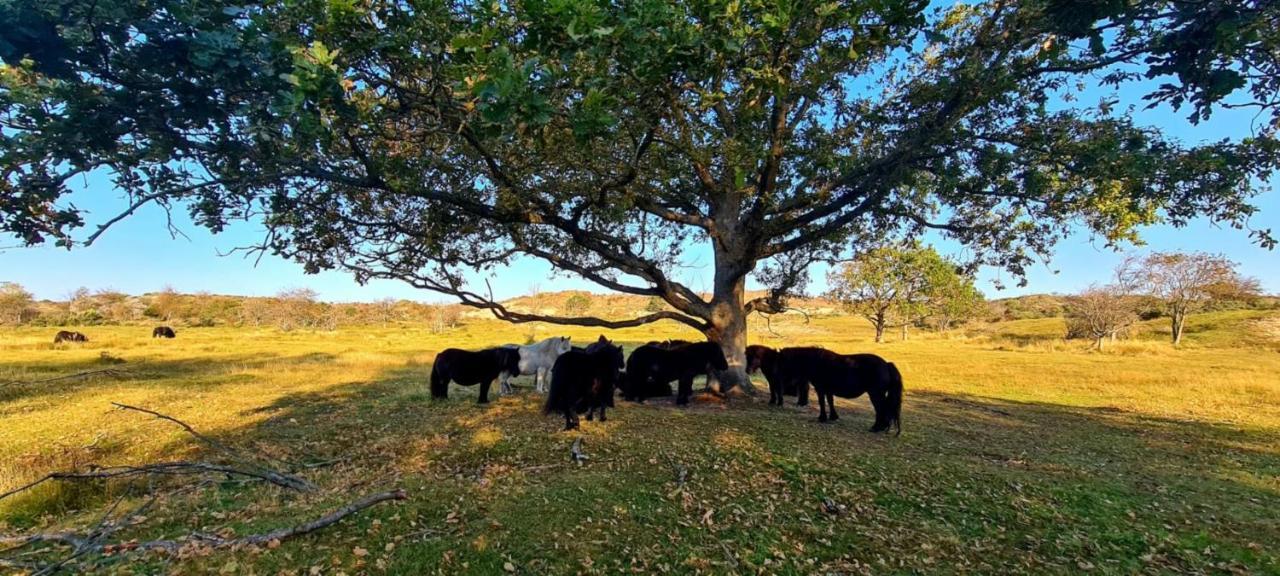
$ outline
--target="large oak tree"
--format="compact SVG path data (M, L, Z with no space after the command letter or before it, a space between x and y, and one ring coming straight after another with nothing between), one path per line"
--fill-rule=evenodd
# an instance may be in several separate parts
M779 311L811 261L861 246L865 237L910 236L934 228L968 247L978 262L1019 272L1077 225L1115 243L1132 239L1141 225L1162 221L1181 225L1197 215L1244 227L1256 183L1276 167L1277 146L1269 136L1188 146L1134 123L1128 108L1071 98L1081 86L1102 84L1143 91L1150 103L1177 107L1198 123L1222 106L1257 106L1275 128L1278 8L1270 1L996 0L932 8L925 1L597 0L426 1L274 0L246 5L224 0L9 0L0 3L0 228L30 243L86 244L145 204L184 208L215 232L236 218L260 221L270 230L260 248L302 262L308 271L344 268L358 279L391 278L450 295L505 319L619 327L664 320L686 323L722 345L733 366L724 381L739 382L748 314ZM634 318L550 317L508 310L464 278L517 257L535 257L615 291L661 298L671 307ZM116 217L89 223L68 198L70 181L95 170L110 173L127 200ZM713 291L702 295L673 278L680 254L698 242L714 253ZM743 286L753 272L771 291L748 301Z

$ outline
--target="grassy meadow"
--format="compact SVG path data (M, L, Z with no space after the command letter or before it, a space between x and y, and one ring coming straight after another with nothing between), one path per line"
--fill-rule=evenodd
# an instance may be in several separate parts
M1012 321L874 345L867 323L855 318L775 319L770 330L755 320L751 341L776 346L818 344L843 352L875 351L902 368L906 390L901 438L867 434L872 412L865 399L845 400L839 423L817 424L815 407L770 407L761 399L700 397L687 409L656 401L643 407L619 401L606 423L584 422L582 431L561 432L562 419L545 415L527 376L519 393L480 407L475 389L452 386L448 402L432 402L426 384L434 354L447 347L473 348L569 333L577 341L594 340L598 330L476 321L437 335L411 326L287 332L232 327L179 328L177 340L151 340L149 326L84 327L88 344L52 345L53 328L0 330L0 493L58 469L206 457L209 451L176 426L110 405L119 402L164 412L229 445L295 464L328 463L299 471L321 488L306 494L224 480L160 503L119 538L144 540L200 532L228 535L254 533L309 520L364 494L402 486L409 498L375 507L315 534L258 549L165 556L131 554L86 561L75 568L100 573L340 574L651 573L871 574L950 573L1280 573L1280 315L1239 310L1192 317L1184 346L1172 349L1162 320L1144 324L1136 337L1097 353L1062 339L1062 319ZM118 483L52 483L0 502L0 535L53 530L90 522L127 490ZM630 347L648 340L697 335L675 324L605 332ZM108 367L120 372L39 383L22 383ZM579 437L590 459L582 466L569 461L570 445Z

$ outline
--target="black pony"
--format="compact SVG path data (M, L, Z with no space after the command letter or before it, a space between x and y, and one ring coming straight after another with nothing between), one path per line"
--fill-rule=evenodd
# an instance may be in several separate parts
M725 370L729 367L720 345L712 342L701 342L666 348L661 345L648 344L635 349L627 360L626 377L623 393L625 399L642 402L649 397L671 395L670 381L678 381L677 405L687 404L692 394L692 381L695 376L707 373L708 369Z
M810 383L817 392L820 407L819 422L838 420L833 397L852 398L867 394L875 410L875 420L870 432L885 432L895 426L899 435L901 431L900 419L903 389L901 374L895 365L874 354L841 355L824 349L803 347L778 350L774 371L783 386L795 385L800 395L807 396Z
M158 326L153 329L152 336L154 338L169 338L171 339L176 337L176 333L171 327L165 326Z
M572 349L558 357L553 367L551 383L543 414L562 413L565 419L565 430L577 429L579 425L577 414L585 412L588 421L592 420L596 409L599 409L600 421L606 421L606 407L612 405L613 392L624 364L622 349L601 336L600 340L584 349Z
M67 331L63 330L56 333L54 340L54 344L65 342L88 342L88 337L81 333L73 331Z
M466 386L480 385L480 390L478 403L487 403L489 388L502 372L519 373L519 349L499 347L476 351L469 351L458 349L447 349L438 354L434 362L431 376L430 387L433 398L442 399L446 398L450 381Z
M782 406L784 396L793 395L797 396L796 406L806 406L808 402L808 390L806 385L803 395L799 393L800 386L793 380L786 379L780 370L780 353L776 349L760 345L751 345L746 348L745 354L748 374L752 374L758 371L762 372L769 386L770 394L770 405Z

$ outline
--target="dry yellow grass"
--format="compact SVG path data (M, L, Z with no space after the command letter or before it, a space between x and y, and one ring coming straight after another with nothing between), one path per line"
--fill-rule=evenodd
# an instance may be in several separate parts
M28 328L0 332L0 382L39 380L109 367L123 372L33 384L0 384L0 492L57 469L198 456L201 448L177 428L110 407L119 402L161 410L225 441L297 462L347 457L352 462L312 472L323 491L297 500L264 488L225 486L161 510L136 535L176 534L214 524L239 531L306 520L342 500L378 486L409 486L413 497L405 504L377 511L311 539L312 544L239 559L230 571L269 572L320 565L322 570L417 572L490 572L508 563L531 572L607 572L633 561L648 570L807 573L929 570L1074 571L1086 566L1112 572L1161 569L1275 571L1280 533L1272 515L1280 504L1280 348L1260 327L1277 320L1262 312L1231 312L1197 317L1181 350L1161 342L1160 323L1145 325L1138 338L1099 353L1060 339L1060 320L1020 321L875 345L864 322L853 318L782 319L753 325L752 341L776 346L818 344L840 351L875 351L901 366L907 387L904 437L895 441L865 434L869 411L864 400L845 401L849 411L839 425L819 427L810 413L791 407L773 410L753 401L705 402L688 410L619 404L608 424L586 423L582 434L595 460L581 470L563 465L572 436L539 414L537 396L526 392L483 408L473 404L474 390L455 387L449 402L431 403L425 390L433 354L447 347L475 348L569 333L577 341L594 340L597 330L475 321L442 335L407 327L293 333L235 328L182 328L176 340L151 340L147 327L85 327L89 344L51 345L52 330ZM0 533L71 522L102 503L110 488L53 486L0 502ZM629 345L696 334L672 324L604 333ZM235 555L219 554L174 564L183 572L222 571ZM852 507L857 513L826 518L814 506L825 497ZM125 571L161 569L156 560L110 560L105 566ZM673 461L693 470L687 487L672 484ZM348 554L356 546L378 553L367 558Z

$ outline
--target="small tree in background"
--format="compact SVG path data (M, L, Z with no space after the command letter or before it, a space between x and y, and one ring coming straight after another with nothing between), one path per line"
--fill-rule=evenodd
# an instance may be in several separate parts
M1068 338L1075 337L1086 337L1093 340L1096 349L1101 350L1108 338L1113 341L1138 320L1133 296L1125 290L1122 284L1112 284L1102 286L1092 285L1069 304L1067 311Z
M399 302L395 298L387 297L374 302L371 307L375 321L385 325L389 324L397 318Z
M572 316L578 316L586 313L591 308L592 300L588 295L580 293L575 293L567 298L564 305L565 313Z
M158 319L165 322L170 322L179 315L183 305L183 297L176 292L173 287L166 285L161 291L152 296L148 312L153 315Z
M929 304L929 316L938 332L948 330L958 323L977 317L986 310L986 299L974 284L974 279L967 275L954 272L942 277L942 281L934 290L935 296Z
M1257 281L1240 276L1235 270L1236 264L1223 256L1200 252L1183 253L1175 252L1157 252L1137 261L1130 272L1133 284L1143 286L1148 293L1163 302L1165 310L1171 321L1171 340L1176 345L1181 343L1187 314L1202 309L1211 299L1228 297L1237 298L1251 291L1256 294L1258 287Z
M0 286L0 324L17 325L24 323L36 315L33 296L19 284L11 282L2 282Z
M832 270L828 277L829 297L843 305L847 310L864 316L875 327L875 342L882 342L886 327L901 326L903 340L910 324L940 313L957 313L958 309L972 307L974 294L982 301L971 281L959 274L956 266L929 247L881 247L868 251Z
M289 330L300 327L311 327L316 325L320 319L320 312L317 308L317 293L313 290L306 288L293 288L279 292L277 296L278 304L275 308L275 319L278 327L282 330Z

